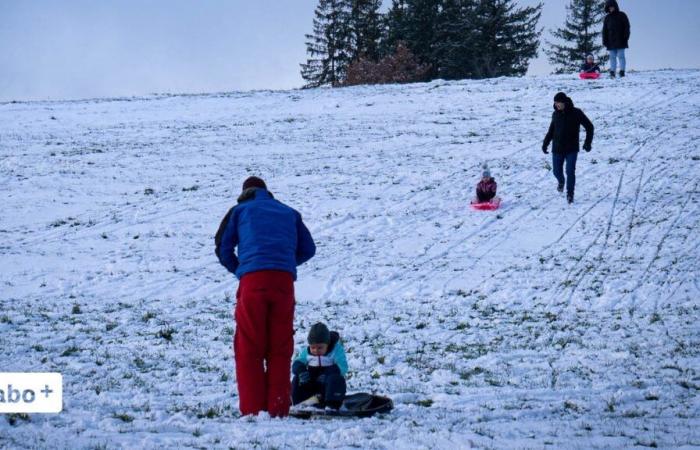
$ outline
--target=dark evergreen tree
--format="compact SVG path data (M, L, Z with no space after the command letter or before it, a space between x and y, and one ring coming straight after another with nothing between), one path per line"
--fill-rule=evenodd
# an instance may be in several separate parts
M405 27L403 31L405 35L403 40L411 51L418 59L421 63L429 65L431 68L430 76L434 78L437 68L435 57L436 30L438 22L438 17L442 0L406 0L405 21Z
M441 77L446 79L475 78L522 75L526 73L530 59L536 56L542 30L537 27L543 4L532 7L517 7L516 0L393 0L389 10L382 18L379 12L381 0L320 0L314 21L314 34L308 36L307 48L311 58L302 67L302 74L309 87L327 84L334 86L342 85L345 81L350 61L356 61L351 84L393 79L388 73L395 67L409 67L400 71L412 74L400 80ZM406 47L401 52L411 57L396 57L399 42ZM411 63L399 64L393 62L406 60ZM411 65L415 65L421 70L414 70Z
M380 47L380 55L385 56L393 54L397 47L398 42L407 42L407 19L406 21L407 0L392 0L392 4L388 11L383 18L383 22L382 37Z
M351 4L350 21L349 25L352 41L352 53L351 58L353 61L363 57L376 62L380 56L379 46L382 35L382 18L380 12L381 0L350 0Z
M549 60L555 67L555 73L561 73L578 71L587 55L593 55L598 63L605 63L608 58L607 53L603 51L600 35L605 12L601 0L570 0L567 10L567 18L563 27L550 33L564 43L560 44L547 42L549 48L545 50Z
M433 60L436 68L435 75L440 78L450 79L474 78L474 64L477 51L475 47L476 37L472 19L475 13L476 0L442 0L442 4L437 18L435 32L435 42L433 48Z
M305 87L316 87L325 85L338 86L344 81L347 68L351 61L353 54L350 29L350 5L348 0L319 0L313 21L313 34L306 34L307 42L307 52L309 56L306 63L301 65L301 74L306 83Z
M472 17L473 21L473 28L478 32L473 46L476 51L474 74L474 78L484 78L504 76L517 76L524 75L527 71L530 59L537 56L537 50L542 29L538 29L538 22L541 15L542 3L536 6L516 8L514 0L478 0Z

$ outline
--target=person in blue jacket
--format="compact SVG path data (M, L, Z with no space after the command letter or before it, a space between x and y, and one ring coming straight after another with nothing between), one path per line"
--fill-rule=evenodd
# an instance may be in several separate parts
M221 264L240 280L236 296L234 350L240 409L242 415L255 414L265 410L273 417L287 416L290 405L290 361L294 350L293 333L294 305L294 282L297 276L296 267L314 256L316 248L310 233L296 210L274 199L263 180L257 177L249 177L244 183L238 202L223 219L216 234L216 254Z
M309 345L300 350L292 365L292 372L294 376L292 383L292 404L298 404L315 395L320 397L320 406L326 406L337 409L341 406L346 392L346 385L345 378L348 368L345 352L339 334L335 331L330 331L326 325L320 322L313 325L309 332L307 341Z

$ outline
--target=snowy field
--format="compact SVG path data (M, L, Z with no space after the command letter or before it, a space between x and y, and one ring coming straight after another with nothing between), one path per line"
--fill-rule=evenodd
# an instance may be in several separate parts
M635 72L625 79L582 82L568 75L357 88L0 104L0 371L59 371L64 376L64 411L58 415L0 416L0 448L380 448L521 449L700 448L700 71ZM251 174L261 175L277 198L300 210L318 245L317 256L299 269L295 341L301 346L311 323L322 319L343 335L350 367L349 392L366 391L391 395L397 408L388 416L360 420L311 421L239 417L231 347L236 281L216 262L212 238L222 216L235 201L242 181ZM592 153L580 153L575 205L567 206L540 148L552 111L552 96L564 89L597 126ZM474 212L467 207L484 161L489 161L504 202L498 212Z

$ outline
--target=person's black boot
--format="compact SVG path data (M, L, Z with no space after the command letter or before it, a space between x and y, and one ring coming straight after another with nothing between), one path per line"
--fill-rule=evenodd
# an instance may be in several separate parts
M565 184L563 183L565 182L560 182L559 184L558 182L557 191L559 192L563 192Z
M617 77L616 76L615 71L610 70L612 71L608 72L610 73L610 77L613 79Z
M574 194L572 193L567 193L567 202L570 204L572 204L574 200Z
M623 70L621 70L619 74L620 77L625 77L625 71Z

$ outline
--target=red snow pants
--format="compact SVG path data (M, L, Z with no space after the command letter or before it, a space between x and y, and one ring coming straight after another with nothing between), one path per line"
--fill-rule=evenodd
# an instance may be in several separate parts
M239 407L242 415L256 414L266 410L271 416L276 417L288 415L290 404L290 369L293 350L293 322L295 302L293 275L282 271L259 271L246 274L240 279L234 316L236 324L236 329L233 346L239 395Z

